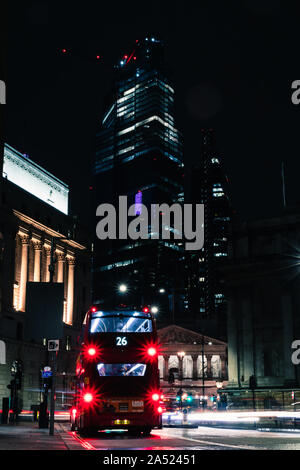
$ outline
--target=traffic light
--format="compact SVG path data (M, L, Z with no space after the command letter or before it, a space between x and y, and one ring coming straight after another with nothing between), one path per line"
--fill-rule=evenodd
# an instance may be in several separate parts
M43 378L43 387L46 394L50 388L51 391L52 387L52 376L48 376L50 377Z
M14 383L14 385L17 390L20 390L22 386L22 365L20 361L18 360L14 361L13 361L11 369L11 374L14 378L12 382L11 380L11 385L13 381Z
M11 390L11 391L16 390L16 381L17 380L13 379L11 380L9 385L7 385L7 388Z
M190 395L188 395L188 397L186 399L187 402L191 403L193 401L193 397Z

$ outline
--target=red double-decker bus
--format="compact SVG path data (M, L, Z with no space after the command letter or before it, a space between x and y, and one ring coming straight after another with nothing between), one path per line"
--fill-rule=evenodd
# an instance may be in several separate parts
M71 411L71 423L72 429L86 435L99 430L108 429L126 429L131 433L149 435L152 429L161 427L162 397L159 386L158 355L157 335L155 321L147 307L141 311L125 310L101 310L96 307L92 307L87 314L84 323L81 349L76 366L76 382L75 401Z

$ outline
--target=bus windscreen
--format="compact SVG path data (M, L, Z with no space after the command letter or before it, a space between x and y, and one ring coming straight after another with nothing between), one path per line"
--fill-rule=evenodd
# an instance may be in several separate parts
M152 326L152 322L151 317L148 316L139 312L130 313L122 314L114 313L110 314L98 312L91 316L90 325L90 333L113 333L117 332L136 333L145 333L153 331Z
M144 377L146 369L146 364L137 363L135 364L122 363L106 364L101 363L97 365L97 369L100 377L109 376L109 377L116 376L130 376L139 377L137 376Z

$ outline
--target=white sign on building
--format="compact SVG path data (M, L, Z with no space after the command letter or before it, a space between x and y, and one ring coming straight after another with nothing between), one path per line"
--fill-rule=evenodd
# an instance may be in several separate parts
M6 364L6 349L5 342L1 340L0 341L0 364Z
M6 86L4 81L2 80L0 80L0 104L6 104Z
M4 151L3 176L13 183L65 214L68 214L68 199L69 189L67 185L22 154L7 144L5 144Z

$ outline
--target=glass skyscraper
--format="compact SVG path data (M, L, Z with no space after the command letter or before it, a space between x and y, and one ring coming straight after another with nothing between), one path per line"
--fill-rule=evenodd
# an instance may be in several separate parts
M195 324L205 334L225 340L226 336L226 294L223 279L219 269L226 261L228 256L230 227L233 213L229 197L229 183L222 166L222 160L216 151L213 130L205 128L202 132L201 162L193 168L191 179L191 201L204 204L204 246L201 251L188 253L188 264L187 301L189 310L194 312Z
M101 128L96 138L96 155L94 166L93 200L95 209L101 203L111 203L118 207L118 197L124 195L128 197L128 206L135 204L135 215L141 215L142 204L150 209L151 204L183 202L183 181L184 175L182 141L181 133L177 130L174 120L174 90L165 63L163 42L153 37L148 37L135 42L133 48L122 56L115 68L115 79L113 88L107 98L107 105L103 116ZM131 303L156 305L159 309L158 320L161 325L180 321L184 289L182 271L184 265L183 258L183 244L177 240L156 240L150 238L146 240L95 240L94 251L94 300L115 302L122 301ZM125 295L121 296L117 293L120 282L128 287Z

